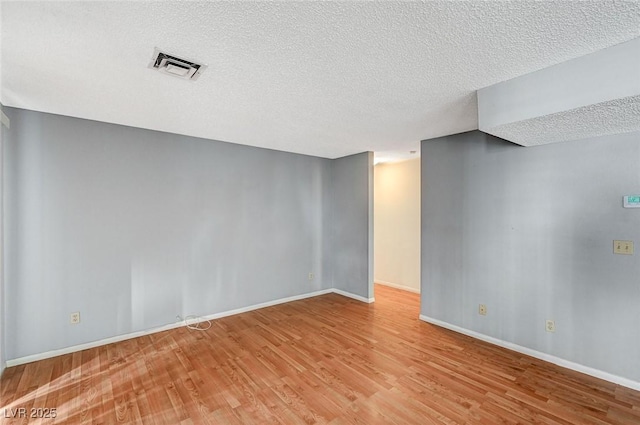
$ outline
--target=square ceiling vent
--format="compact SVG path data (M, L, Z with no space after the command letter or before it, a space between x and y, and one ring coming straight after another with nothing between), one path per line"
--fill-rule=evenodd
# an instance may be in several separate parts
M197 80L202 73L207 67L206 65L189 59L180 58L174 55L171 55L156 48L155 48L153 57L149 67L163 73L179 78L193 81Z

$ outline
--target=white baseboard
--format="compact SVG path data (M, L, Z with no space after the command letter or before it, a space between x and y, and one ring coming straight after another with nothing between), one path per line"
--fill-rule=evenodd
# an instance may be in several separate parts
M379 280L375 280L375 283L378 284L410 292L420 294L420 289L418 289L403 285L385 281Z
M6 367L10 367L67 354L138 337L156 333L185 326L184 322L181 321L146 330L129 333L86 343L18 358L7 360ZM335 292L332 288L279 299L267 302L205 316L201 318L211 320L238 314L276 305Z
M420 314L419 318L424 321L477 339L533 357L555 364L559 366L579 372L636 390L640 390L640 382L615 375L548 354L499 339L467 329Z
M375 298L367 298L345 291L338 289L332 289L331 291L340 295L351 298L366 303L371 303L375 302Z
M116 336L81 344L31 355L13 359L7 360L7 367L10 367L50 358L72 353L96 347L126 340L169 330L184 326L184 322L177 322L158 327Z
M255 310L290 302L304 299L326 294L331 293L335 290L331 289L324 289L326 290L315 291L311 293L304 294L288 297L244 307L219 313L215 313L207 316L202 316L203 319L212 320L224 317L230 316Z

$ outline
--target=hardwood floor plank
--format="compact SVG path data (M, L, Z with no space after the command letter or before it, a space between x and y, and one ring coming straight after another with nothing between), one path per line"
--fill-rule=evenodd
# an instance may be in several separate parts
M0 380L0 398L4 409L57 408L57 418L0 418L1 424L281 424L368 424L518 424L535 423L553 425L592 424L640 425L640 392L576 372L419 321L419 295L377 285L375 304L366 304L333 293L215 320L208 331L193 331L184 327L7 369Z

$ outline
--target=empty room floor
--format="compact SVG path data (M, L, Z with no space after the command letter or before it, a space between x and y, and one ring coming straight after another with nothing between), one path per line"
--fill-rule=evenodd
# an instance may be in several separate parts
M419 321L419 295L376 284L376 302L369 305L333 293L215 320L208 331L196 331L180 328L6 369L1 381L2 423L26 423L25 418L9 418L22 407L29 412L45 412L31 409L56 409L56 418L31 420L27 423L50 423L239 424L373 424L382 423L401 424L462 423L477 424L521 423L568 424L640 424L640 393Z

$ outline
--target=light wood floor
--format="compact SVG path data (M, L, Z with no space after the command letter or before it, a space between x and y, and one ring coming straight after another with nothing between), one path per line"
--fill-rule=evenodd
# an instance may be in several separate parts
M377 285L375 304L369 305L331 294L216 320L206 333L182 328L7 369L2 377L0 418L7 424L28 422L4 418L14 408L57 408L57 418L43 423L239 424L377 424L382 423L405 424L459 423L480 424L521 423L566 424L640 424L640 393L469 338L419 321L419 297L415 294Z

